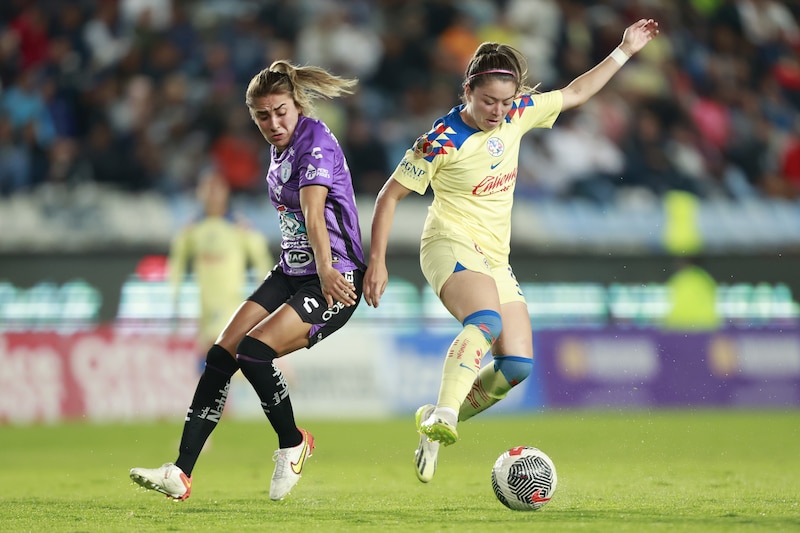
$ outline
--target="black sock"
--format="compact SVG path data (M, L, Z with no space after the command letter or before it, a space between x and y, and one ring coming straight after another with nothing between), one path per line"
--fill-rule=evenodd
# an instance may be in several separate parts
M216 344L209 349L206 358L205 369L198 382L195 393L186 417L180 445L178 458L175 463L186 475L190 476L201 451L206 441L216 426L222 414L227 398L231 376L239 369L236 360L223 348Z
M243 373L254 388L260 399L263 410L278 437L280 449L295 446L302 442L302 435L297 429L290 399L288 387L281 371L274 365L273 361L277 356L276 352L266 344L254 338L246 336L240 343L237 349L237 361Z

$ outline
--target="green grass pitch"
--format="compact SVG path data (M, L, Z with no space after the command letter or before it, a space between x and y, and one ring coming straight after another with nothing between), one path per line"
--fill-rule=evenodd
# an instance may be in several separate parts
M496 531L665 532L800 531L800 411L575 411L538 413L522 416L483 415L460 425L461 441L441 451L436 478L428 485L417 482L411 461L417 440L411 413L401 419L380 421L298 420L316 436L317 446L300 482L286 500L272 503L267 496L275 439L266 422L223 420L195 469L192 498L175 503L157 493L138 488L127 477L131 466L153 467L174 459L182 420L145 424L74 424L0 427L0 532L212 531L415 531L492 532ZM551 502L538 512L518 512L505 509L493 496L490 479L491 465L500 453L516 445L535 445L550 455L557 468L560 482Z

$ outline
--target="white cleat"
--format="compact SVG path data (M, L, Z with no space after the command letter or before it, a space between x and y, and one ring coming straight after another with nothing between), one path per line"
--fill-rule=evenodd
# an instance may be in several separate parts
M141 468L134 468L130 470L130 477L134 482L143 487L150 490L154 490L162 493L176 501L186 500L190 495L192 487L192 481L191 477L186 475L181 469L172 463L166 463L160 467L151 469Z
M418 426L420 433L426 435L429 440L436 441L445 446L453 445L459 439L456 426L444 418L436 415L434 410L428 417L424 417Z
M420 407L415 414L415 421L417 429L420 434L419 446L415 452L415 468L418 479L422 482L426 483L432 480L436 470L438 454L440 443L429 439L428 436L421 432L421 423L432 415L435 406L427 404Z
M273 456L273 460L276 464L271 481L270 488L270 500L280 500L287 496L291 490L299 481L306 459L312 456L315 445L313 436L305 430L298 428L303 436L302 442L296 446L288 448L282 448L275 451Z

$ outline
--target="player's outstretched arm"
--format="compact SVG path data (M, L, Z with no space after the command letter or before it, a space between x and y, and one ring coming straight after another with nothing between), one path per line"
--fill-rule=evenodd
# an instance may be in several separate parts
M573 80L570 84L561 90L563 99L562 110L573 108L582 105L607 84L607 83L629 58L639 51L649 42L659 34L658 22L651 19L642 19L630 25L624 32L621 43L617 48L595 67Z

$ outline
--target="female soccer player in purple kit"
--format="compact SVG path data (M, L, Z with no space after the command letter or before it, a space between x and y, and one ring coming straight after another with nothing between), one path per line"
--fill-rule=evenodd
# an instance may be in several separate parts
M267 177L270 198L278 213L282 238L280 260L250 297L240 305L207 354L205 367L186 417L177 460L152 469L132 468L130 478L143 487L161 492L178 501L189 497L192 487L192 472L202 447L216 426L225 405L231 377L240 368L257 393L265 413L278 438L278 449L274 455L275 466L270 486L270 499L282 500L299 480L306 460L314 450L314 438L306 429L297 428L285 379L273 360L302 348L309 348L343 326L351 317L360 299L365 265L351 175L338 141L323 122L313 118L313 101L319 97L332 98L350 92L356 81L337 77L323 69L311 66L295 66L281 59L252 78L245 94L251 117L271 147L271 161Z

